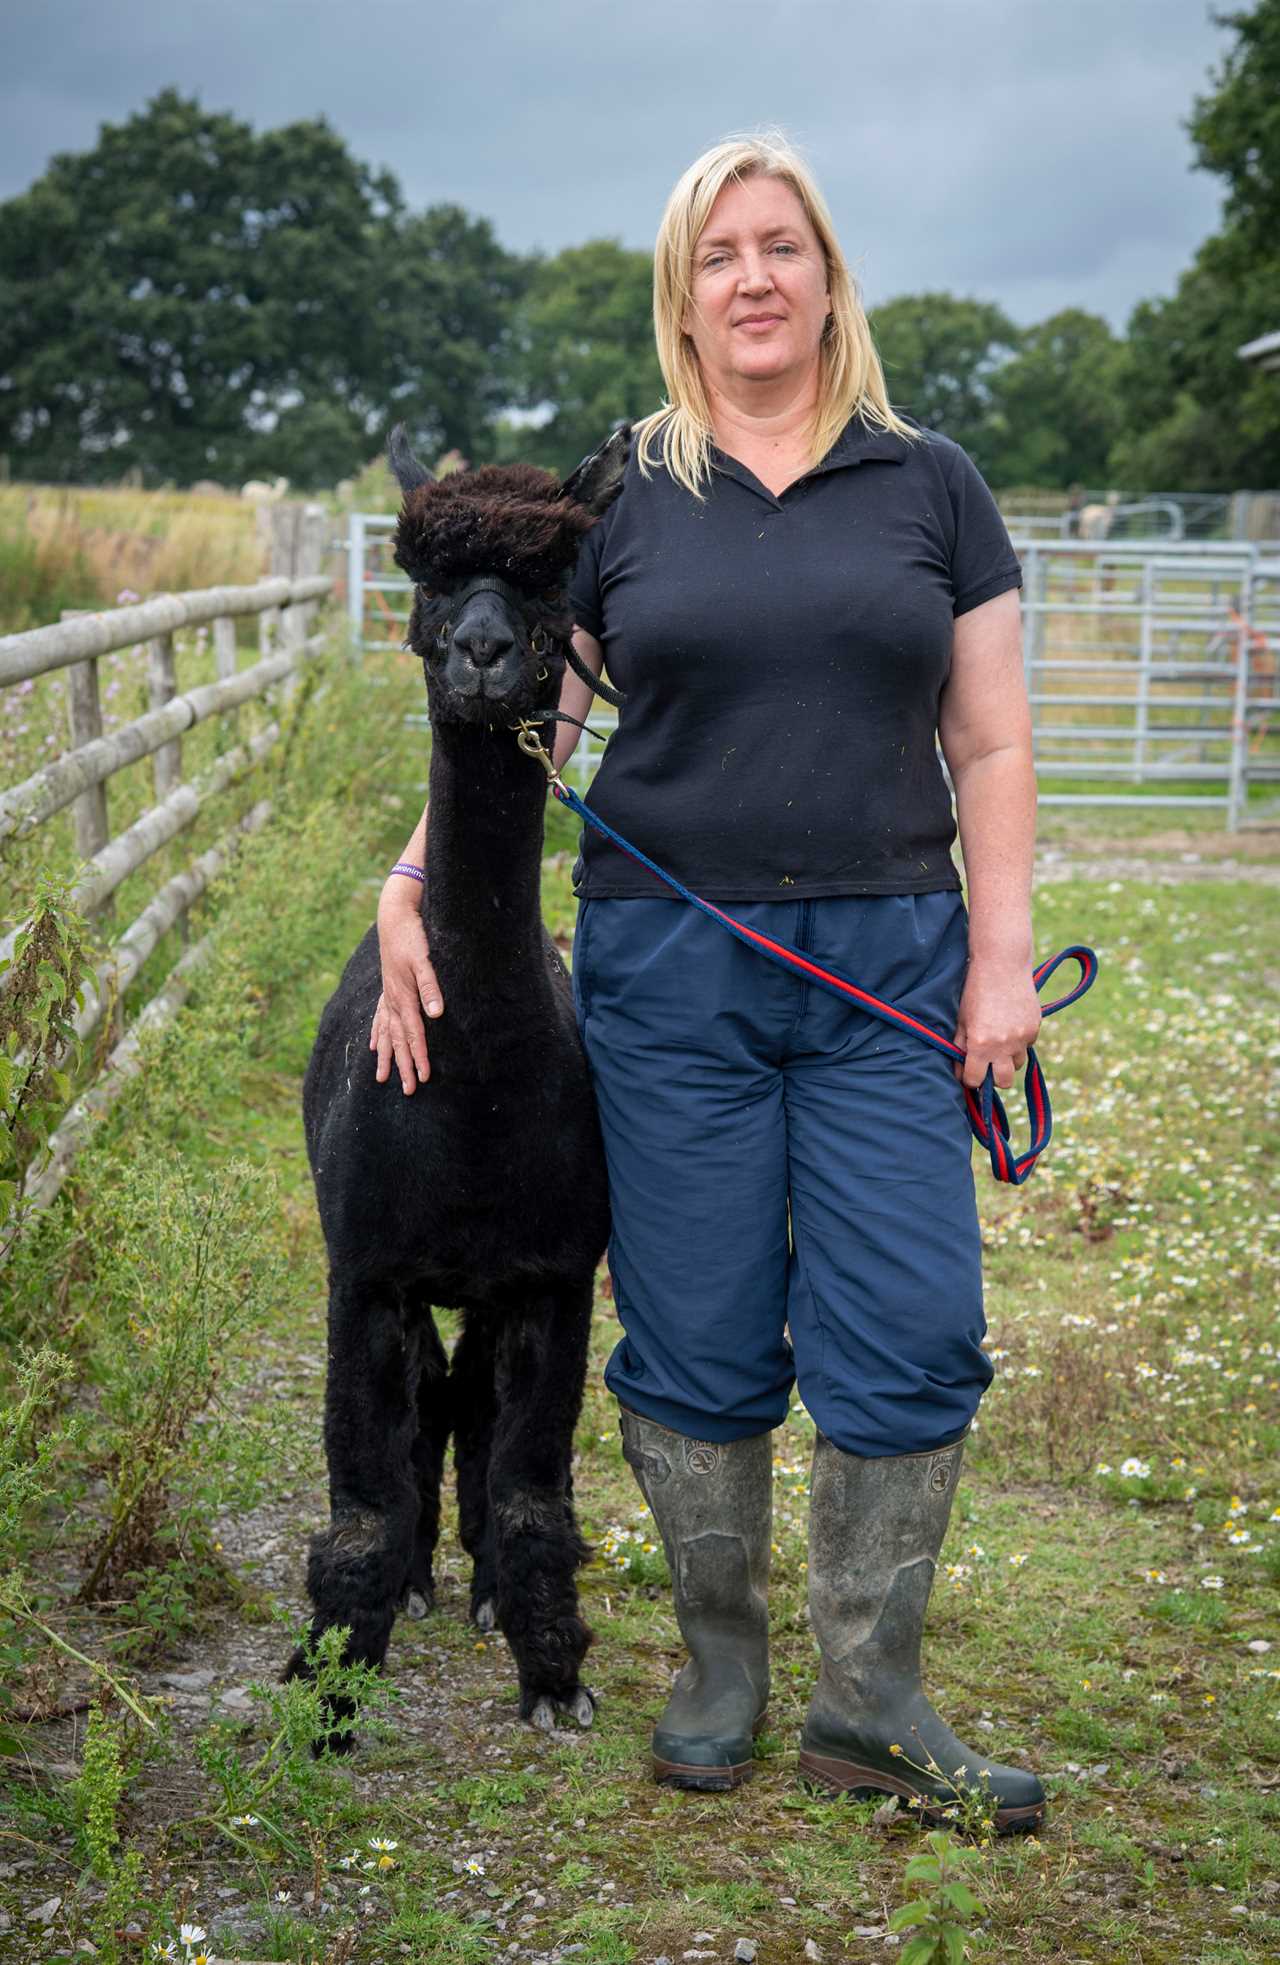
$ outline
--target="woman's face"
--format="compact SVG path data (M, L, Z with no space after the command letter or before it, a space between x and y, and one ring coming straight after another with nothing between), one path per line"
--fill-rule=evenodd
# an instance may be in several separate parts
M721 388L745 381L773 381L794 373L798 380L815 363L830 302L824 254L795 191L782 179L758 175L725 185L693 250L692 273L693 304L684 313L681 329L691 337L705 380Z

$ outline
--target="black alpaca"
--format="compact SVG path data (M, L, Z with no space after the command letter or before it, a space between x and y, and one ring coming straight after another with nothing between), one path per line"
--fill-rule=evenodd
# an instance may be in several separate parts
M453 1433L462 1543L472 1561L471 1615L482 1628L501 1627L518 1665L521 1716L549 1729L561 1712L590 1725L593 1699L578 1674L592 1635L578 1612L575 1571L588 1554L574 1523L570 1459L585 1377L594 1272L608 1238L607 1186L597 1116L565 968L542 925L539 888L547 782L540 764L519 749L511 725L557 704L572 629L565 588L582 537L620 490L630 436L620 430L563 484L532 466L487 467L435 481L413 458L397 429L389 454L404 495L394 557L415 584L408 642L423 657L432 734L424 919L447 1013L430 1027L431 1078L411 1099L376 1080L367 1038L381 986L377 931L364 936L323 1014L304 1085L305 1132L330 1265L329 1356L325 1424L332 1524L312 1540L308 1574L313 1639L332 1625L351 1626L346 1658L382 1665L397 1608L421 1616L431 1607L443 1456ZM451 1364L434 1327L432 1305L459 1309L465 1319ZM307 1669L299 1651L285 1675Z

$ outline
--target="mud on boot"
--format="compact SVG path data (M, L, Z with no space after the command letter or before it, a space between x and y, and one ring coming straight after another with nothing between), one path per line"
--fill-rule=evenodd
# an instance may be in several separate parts
M979 1800L998 1834L1040 1829L1047 1799L1035 1774L992 1761L960 1740L929 1703L920 1680L920 1648L925 1616L960 1470L963 1440L931 1452L871 1458L842 1452L820 1433L816 1442L811 1485L809 1545L809 1607L812 1626L821 1650L821 1668L803 1734L799 1763L801 1778L857 1796L892 1794L915 1803L922 1820L938 1824L963 1793L962 1815Z

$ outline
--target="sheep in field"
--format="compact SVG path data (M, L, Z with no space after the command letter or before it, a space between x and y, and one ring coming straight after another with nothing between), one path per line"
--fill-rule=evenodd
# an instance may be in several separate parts
M290 479L278 475L274 482L263 480L249 480L242 485L239 494L242 499L258 505L279 502L287 495L290 487Z
M585 1380L594 1273L608 1239L607 1182L595 1106L565 967L542 925L539 890L547 780L539 763L519 749L512 725L556 708L572 630L566 590L582 537L620 490L630 434L619 430L563 483L531 466L484 467L434 480L395 431L389 454L403 493L394 557L415 585L407 641L423 660L432 733L424 920L448 1012L432 1029L430 1080L410 1099L376 1082L368 1034L382 984L376 929L364 936L322 1016L304 1087L305 1133L330 1266L325 1434L332 1522L313 1539L307 1575L314 1638L334 1624L351 1627L345 1657L382 1665L397 1608L419 1616L431 1607L443 1457L453 1435L461 1539L472 1564L470 1613L481 1629L501 1628L516 1662L521 1716L549 1729L563 1714L589 1726L594 1704L578 1673L592 1636L578 1612L575 1572L588 1553L576 1529L571 1480L572 1443ZM462 1330L450 1361L433 1322L433 1305L461 1311ZM285 1675L307 1670L300 1650Z

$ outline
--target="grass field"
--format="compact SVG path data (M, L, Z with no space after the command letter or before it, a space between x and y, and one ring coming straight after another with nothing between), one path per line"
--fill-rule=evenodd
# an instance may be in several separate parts
M625 1466L600 1371L618 1330L602 1279L574 1485L594 1558L582 1577L600 1709L593 1731L543 1739L518 1724L506 1647L465 1624L467 1569L447 1507L439 1609L422 1624L398 1623L390 1661L394 1698L352 1762L318 1766L291 1745L275 1679L302 1607L306 1536L326 1518L321 1450L324 1264L301 1143L297 1088L316 1019L420 806L426 763L393 723L421 686L404 663L387 669L365 761L377 776L352 781L349 699L330 695L306 759L321 809L282 894L280 863L250 855L224 900L258 963L238 1049L201 1037L219 1009L213 983L184 1014L189 1081L152 1077L93 1151L45 1251L58 1265L41 1297L28 1267L19 1335L45 1335L85 1363L71 1407L92 1416L113 1393L87 1342L111 1271L92 1255L129 1168L165 1151L200 1184L244 1160L276 1181L262 1237L280 1260L275 1282L230 1346L172 1497L186 1528L156 1578L92 1609L73 1601L84 1545L101 1517L103 1462L68 1446L51 1474L52 1504L27 1520L23 1556L42 1583L45 1621L89 1656L118 1659L162 1715L158 1742L125 1725L115 1786L100 1747L87 1780L84 1712L56 1712L89 1684L65 1657L0 1636L17 1708L46 1718L13 1719L0 1819L0 1947L28 1965L80 1955L135 1958L194 1923L218 1960L576 1959L584 1965L732 1957L738 1938L754 1941L760 1965L894 1957L886 1916L910 1894L902 1875L919 1829L797 1787L795 1746L816 1664L803 1603L810 1420L797 1404L775 1438L774 1698L753 1784L727 1798L663 1793L647 1780L647 1737L681 1653L658 1540ZM1053 1809L1043 1837L978 1851L971 1880L985 1911L969 1940L973 1958L1242 1965L1280 1952L1280 1339L1276 1318L1274 889L1178 873L1168 830L1053 827L1055 847L1094 865L1154 849L1150 880L1061 877L1036 895L1036 950L1085 939L1103 959L1095 992L1043 1032L1057 1134L1033 1181L1008 1191L976 1165L986 1244L990 1344L999 1369L970 1448L926 1633L926 1683L957 1731L1001 1759L1021 1754L1045 1776ZM570 838L555 813L544 884L548 921L568 940ZM104 1895L134 1856L134 1880L104 1920ZM1208 829L1187 849L1210 859L1223 843Z
M253 506L230 494L197 496L187 492L2 484L0 488L0 632L14 632L58 620L60 609L113 606L122 588L144 595L227 583L247 583L261 576L263 557Z

